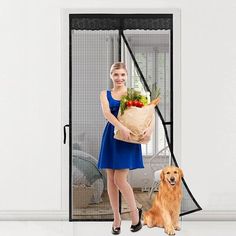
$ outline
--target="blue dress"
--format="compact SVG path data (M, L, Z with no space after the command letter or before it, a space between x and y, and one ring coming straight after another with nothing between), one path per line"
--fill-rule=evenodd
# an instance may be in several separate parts
M101 169L131 169L129 170L140 168L144 168L142 154L141 144L130 143L114 139L114 126L108 121L103 132L100 149L98 163L98 168ZM107 91L107 97L109 104L110 109L112 114L117 117L120 105L120 101L115 99L111 95L111 91Z

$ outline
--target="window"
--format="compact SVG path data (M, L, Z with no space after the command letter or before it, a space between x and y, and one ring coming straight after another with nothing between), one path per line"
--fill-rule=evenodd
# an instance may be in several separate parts
M162 85L159 81L165 81L166 77L166 63L167 58L168 60L167 52L159 52L149 48L143 48L140 52L140 47L138 51L135 52L135 57L147 83L152 92L153 88L154 90L154 85L160 88L162 93L167 93L168 95L167 87ZM148 144L142 144L142 151L144 156L150 156L154 155L159 148L156 147L163 147L165 144L165 139L162 137L165 137L164 132L162 125L158 123L156 118L155 128L150 141ZM137 72L134 64L132 62L131 79L131 86L139 91L144 92L145 90L140 78ZM157 118L157 114L155 113L155 114Z

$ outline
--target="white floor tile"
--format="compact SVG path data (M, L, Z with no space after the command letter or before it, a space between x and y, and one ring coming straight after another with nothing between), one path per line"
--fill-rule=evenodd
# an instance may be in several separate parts
M0 221L0 235L7 236L102 236L111 235L111 226L112 222L78 222L56 221ZM236 222L222 221L214 221L209 222L205 221L184 221L186 222L181 222L182 230L176 232L176 236L220 236L229 234L232 235L236 235ZM129 229L131 222L129 221L122 221L122 231L120 235L129 236L129 235L150 236L166 236L163 229L159 228L149 228L145 226L139 232L133 233L129 231Z

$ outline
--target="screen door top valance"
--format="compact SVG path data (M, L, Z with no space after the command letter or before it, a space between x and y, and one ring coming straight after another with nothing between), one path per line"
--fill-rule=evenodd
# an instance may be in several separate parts
M73 14L71 17L71 29L78 30L114 30L121 29L119 30L133 29L156 30L162 30L160 29L167 30L173 28L173 22L171 14L147 14L149 15L141 14L117 14L119 15L113 14L78 14L80 15Z

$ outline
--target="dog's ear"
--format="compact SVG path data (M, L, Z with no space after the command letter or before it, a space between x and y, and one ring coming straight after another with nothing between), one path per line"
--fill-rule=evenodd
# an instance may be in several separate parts
M164 171L162 170L160 174L160 177L161 181L164 181Z
M184 178L183 172L181 168L179 168L179 172L180 180L183 176Z

